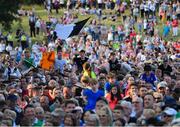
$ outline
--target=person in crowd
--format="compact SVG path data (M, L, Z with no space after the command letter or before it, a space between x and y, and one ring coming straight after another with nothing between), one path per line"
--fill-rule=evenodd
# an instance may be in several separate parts
M106 94L106 98L109 104L109 106L111 109L112 111L114 109L117 104L119 100L122 100L123 96L121 93L120 88L117 86L112 86L110 93L108 93Z
M34 12L32 12L29 17L29 21L30 33L31 37L34 37L32 36L36 37L35 28L36 18L34 14L32 13Z
M100 124L103 126L112 126L113 120L112 116L112 112L108 106L105 106L101 108L97 113L100 119Z
M85 111L90 110L96 109L95 108L95 107L97 99L103 96L104 96L104 91L100 90L99 89L99 84L98 84L96 79L91 79L90 83L91 85L91 90L87 89L83 90L83 97L84 95L87 101L87 104L84 109Z
M153 107L154 99L153 95L149 94L147 94L146 96L145 94L144 101L144 108L147 109L152 109Z
M14 38L12 34L12 32L9 32L8 36L7 34L7 46L9 44L12 48L14 44Z
M64 69L67 64L67 61L62 58L62 52L59 51L57 54L57 58L55 60L55 66L54 64L55 70L57 70L61 73L63 74L64 73Z
M21 78L22 75L21 74L18 68L17 69L15 63L14 59L11 59L9 62L9 64L7 68L5 69L4 76L5 81L6 80L10 80L18 78L18 79Z
M154 87L155 83L157 80L156 76L155 75L151 70L151 66L149 65L145 65L144 70L145 73L141 75L141 78L139 79L146 81L146 83L148 83L152 84L152 87Z
M85 55L85 51L83 50L82 50L79 52L79 56L78 54L74 56L76 57L73 59L73 60L77 67L77 73L81 73L83 70L83 64L88 61L88 59Z
M107 75L108 80L105 84L104 89L105 87L105 92L108 93L110 92L113 85L114 85L118 86L119 84L116 80L115 74L113 73L109 73L108 77Z
M84 70L83 75L83 76L87 76L91 78L96 79L96 75L94 71L93 71L91 66L90 63L86 62L85 64L84 62L83 68L83 72Z
M27 37L25 33L22 33L21 37L20 41L21 39L21 45L23 51L25 49L28 48L28 42L26 41L28 41Z

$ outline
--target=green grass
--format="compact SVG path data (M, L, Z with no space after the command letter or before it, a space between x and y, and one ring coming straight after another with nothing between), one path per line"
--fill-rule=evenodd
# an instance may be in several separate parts
M12 30L11 30L15 35L15 33L18 28L22 28L25 32L29 34L29 33L28 17L27 16L23 16L22 18L21 16L21 21L14 21L12 25ZM36 15L40 17L42 19L48 21L48 18L47 13L43 6L41 6L33 5L29 6L25 5L27 6L23 6L21 7L25 10L32 10L32 8L34 8L36 12ZM108 18L105 20L100 23L107 25L108 26L114 25L117 26L117 25L122 24L122 19L121 17L117 17L119 18L114 22L109 18ZM92 20L93 19L96 18L97 20L97 16L93 15L85 15L77 14L79 13L74 11L73 13L78 15L78 19L81 20L86 18L90 16ZM54 9L52 14L50 15L57 18L58 18L62 16L65 10L61 9L60 11L59 9L59 14L56 14ZM44 38L42 34L36 37L37 38L32 38L33 43L34 42L37 41L42 42ZM155 26L158 28L160 35L162 35L163 29L163 24L161 23L159 23L158 26ZM174 38L171 37L172 33L170 33L168 37L164 39L167 40L172 39L177 41L178 37ZM125 14L129 14L129 10L126 10ZM109 11L105 10L104 13L109 13ZM3 33L7 33L7 31L3 31L2 29ZM114 13L113 11L112 13Z

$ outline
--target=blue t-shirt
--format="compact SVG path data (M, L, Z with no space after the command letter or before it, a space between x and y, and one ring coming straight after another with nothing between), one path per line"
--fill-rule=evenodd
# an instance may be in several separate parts
M158 80L157 79L154 73L151 73L148 77L145 73L141 75L140 79L144 80L146 83L150 83L150 84L154 85L154 82Z
M93 92L93 91L89 89L85 89L83 92L83 96L86 96L87 98L88 103L87 104L84 108L85 111L91 110L95 109L95 107L97 99L104 96L104 91L100 90L96 91L98 92Z
M106 92L106 93L110 92L112 84L111 84L108 82L106 82L104 88ZM119 82L117 81L113 84L116 86L120 85L119 84Z
M165 26L163 29L163 32L164 36L167 36L170 31L170 27L169 26Z

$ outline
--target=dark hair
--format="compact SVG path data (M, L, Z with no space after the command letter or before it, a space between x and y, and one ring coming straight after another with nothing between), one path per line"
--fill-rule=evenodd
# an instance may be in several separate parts
M29 104L24 108L24 112L25 112L27 108L34 108L34 106L30 104Z
M85 53L85 50L81 50L80 53Z
M105 68L101 68L99 71L99 75L100 74L102 73L107 75L108 73L106 69Z
M120 118L116 119L112 122L119 121L122 123L122 126L125 126L126 122L124 119Z
M76 103L72 100L68 99L70 100L66 100L65 102L65 106L66 108L68 104L75 104L76 106Z
M64 100L64 98L62 97L55 97L54 102L57 100L61 103L59 104L62 104Z
M92 69L91 68L91 67L90 63L87 62L83 64L83 69L86 70Z
M90 78L87 76L82 76L81 78L81 82L84 83L89 83L90 82Z
M122 74L118 74L116 77L118 81L120 81L124 79L124 75Z
M111 78L115 78L115 74L111 72L110 72L107 77L108 79Z
M151 71L151 67L148 63L148 65L145 65L144 70L145 71Z
M66 115L65 113L64 120L67 118L71 118L72 122L73 125L70 126L79 126L78 120L76 119L75 115L71 113L67 113Z
M111 86L111 92L110 93L111 97L110 98L112 102L115 98L116 96L117 100L118 101L122 99L121 95L121 91L119 87L115 85ZM115 96L112 92L112 88L115 87L117 88L117 92Z
M138 89L138 85L135 84L135 83L131 83L133 84L130 84L129 88L133 87L131 86L136 86Z
M110 56L114 56L115 54L116 53L112 52L111 51Z

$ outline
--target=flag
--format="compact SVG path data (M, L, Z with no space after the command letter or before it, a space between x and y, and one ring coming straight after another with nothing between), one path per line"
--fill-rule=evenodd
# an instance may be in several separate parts
M62 24L57 24L55 28L55 32L57 33L58 38L65 40L66 39L73 36L78 35L81 30L86 23L90 18L90 17L86 19L73 24L64 25Z

